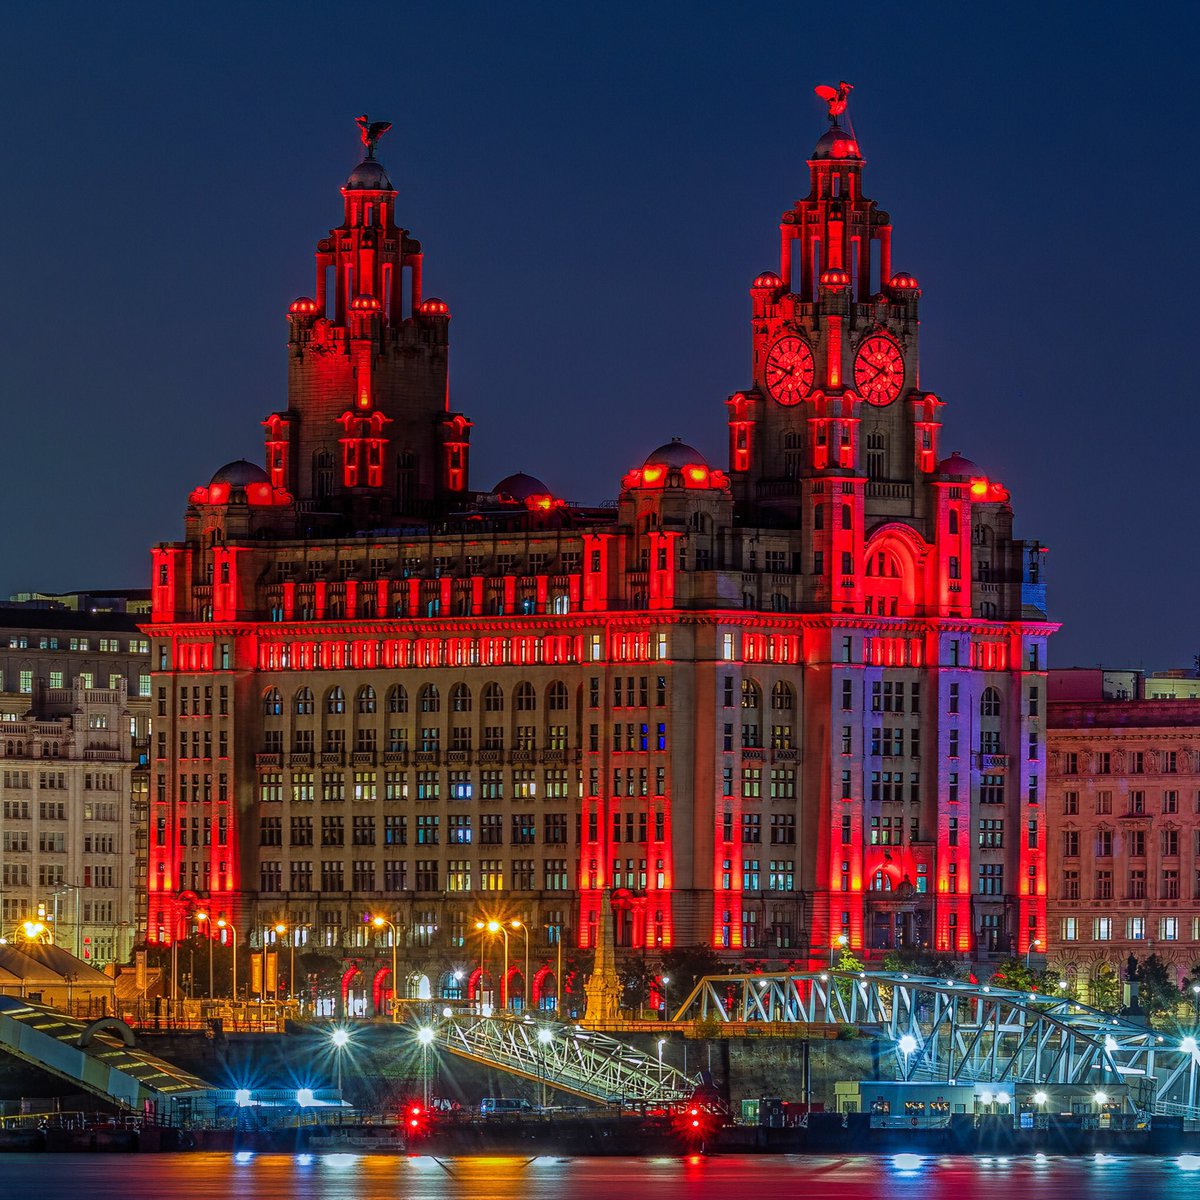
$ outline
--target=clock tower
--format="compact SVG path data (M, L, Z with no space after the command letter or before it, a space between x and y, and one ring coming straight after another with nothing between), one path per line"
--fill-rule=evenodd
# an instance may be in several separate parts
M817 143L809 163L811 191L781 218L780 269L759 274L752 287L753 384L729 398L731 479L739 511L747 522L770 526L798 526L804 523L806 481L818 476L842 478L860 508L866 480L911 484L916 473L930 470L936 461L936 401L920 391L918 364L918 285L912 275L892 272L891 224L888 214L862 192L864 158L844 110L849 84L827 94L830 127Z

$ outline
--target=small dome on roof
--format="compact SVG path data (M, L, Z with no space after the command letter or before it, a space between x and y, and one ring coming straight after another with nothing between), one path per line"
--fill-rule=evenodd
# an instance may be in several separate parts
M539 479L522 472L518 472L505 477L492 490L492 494L520 503L526 502L531 496L552 494L548 486Z
M289 307L289 313L296 315L309 315L317 313L317 304L311 297L303 296L292 301Z
M690 465L699 465L707 467L706 459L699 451L677 438L673 438L670 442L659 447L648 455L643 466L664 465L670 468L680 468Z
M375 297L369 294L361 293L353 298L350 307L352 311L380 311L382 307L380 301Z
M896 272L889 281L888 286L893 289L898 290L917 290L919 287L918 279L910 273L906 272Z
M966 477L980 477L984 475L983 470L974 462L955 451L952 455L938 463L935 468L935 474Z
M428 297L420 303L418 310L422 315L449 316L449 308L447 303L443 300L437 297Z
M861 155L856 141L852 134L834 124L818 141L812 155L813 160L830 159L845 159L861 161Z
M778 274L772 271L767 271L758 275L754 280L753 287L758 288L770 289L782 286L782 279Z
M346 190L394 190L391 182L382 164L373 158L366 158L352 171L345 185Z
M241 487L255 483L270 483L270 477L262 467L243 458L227 464L218 470L211 479L210 485L224 483L232 487Z
M819 281L821 286L837 290L850 286L851 280L849 273L843 268L836 267L827 269L820 274Z

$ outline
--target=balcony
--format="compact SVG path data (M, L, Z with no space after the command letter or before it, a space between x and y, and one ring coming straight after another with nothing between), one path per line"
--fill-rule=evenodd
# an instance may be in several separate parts
M402 765L407 766L409 761L409 752L406 750L389 750L384 752L383 759L385 765Z
M564 749L548 749L543 751L543 761L546 763L560 763L565 764L567 761L568 751Z
M772 751L772 759L776 762L798 762L800 758L800 751L796 748L779 748Z
M446 754L446 760L447 764L464 764L468 761L470 752L465 749L451 749Z
M320 759L322 766L342 766L345 762L345 750L326 750L321 753Z
M413 757L414 761L417 765L438 765L440 760L440 755L439 751L433 750L422 750L416 752Z
M478 752L478 762L481 764L498 764L503 762L503 751L499 749L483 749Z
M980 753L976 756L976 765L979 770L986 773L1007 773L1010 763L1010 755L998 753Z
M534 764L537 760L537 751L534 749L515 749L510 752L510 762L514 764Z
M279 752L260 752L255 755L257 769L279 769L282 765L282 754Z
M375 765L376 759L376 752L373 750L356 750L351 753L351 764L355 766L371 766Z
M289 758L289 762L292 767L312 767L314 755L312 751L293 751Z
M765 761L766 753L763 747L751 747L743 746L742 751L742 757L744 761Z

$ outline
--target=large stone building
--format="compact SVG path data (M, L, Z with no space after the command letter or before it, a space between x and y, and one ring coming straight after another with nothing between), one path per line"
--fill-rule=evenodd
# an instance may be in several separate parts
M0 610L0 929L5 937L17 936L24 921L43 911L60 945L97 966L126 961L145 924L145 896L150 674L149 643L132 615L15 607Z
M1083 672L1062 681L1066 700L1052 687L1048 712L1050 753L1048 922L1050 962L1085 995L1099 980L1115 978L1131 953L1140 958L1153 952L1173 966L1181 982L1200 961L1200 700L1156 696L1146 700L1137 689L1117 697L1099 672ZM1085 696L1080 684L1090 678L1094 693ZM1187 682L1166 676L1172 684Z
M891 220L862 190L863 157L843 115L833 112L809 162L809 194L783 214L780 269L757 275L750 290L751 382L726 400L730 462L720 470L681 440L663 444L624 477L615 508L572 507L535 478L515 474L482 491L468 480L471 422L449 402L449 305L424 293L423 247L397 222L396 193L373 145L342 187L343 220L317 243L315 292L289 306L287 405L266 417L265 467L232 462L190 495L183 539L155 549L152 624L156 726L151 806L150 937L181 936L197 904L226 913L251 943L278 917L306 940L352 956L375 937L363 914L380 912L400 929L405 965L445 989L478 985L477 916L516 915L532 930L536 995L552 995L555 941L595 945L603 889L611 889L618 945L648 952L701 941L738 958L820 960L839 938L867 955L904 945L1003 955L1045 942L1044 714L1046 622L1042 547L1015 539L1008 492L972 461L941 449L942 402L918 377L919 284L892 266ZM514 993L526 988L519 936L511 956Z

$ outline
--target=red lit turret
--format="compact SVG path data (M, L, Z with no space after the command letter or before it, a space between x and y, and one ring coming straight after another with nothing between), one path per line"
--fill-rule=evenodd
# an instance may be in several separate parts
M906 292L920 292L919 283L915 276L906 272L898 272L892 276L888 283L888 287L892 290Z
M351 311L358 312L376 312L381 311L382 306L379 300L374 296L367 294L360 294L355 296L351 303Z
M819 278L820 286L834 290L841 290L850 286L851 280L849 273L844 269L839 267L828 269L822 272Z
M445 301L437 297L429 297L419 305L418 312L424 316L450 317L450 313L448 305Z
M780 276L776 273L772 271L767 271L758 275L755 279L752 286L756 289L777 289L783 286L783 282Z
M317 313L318 307L315 301L309 297L304 296L293 300L289 307L289 313L293 315L304 316L313 315Z

